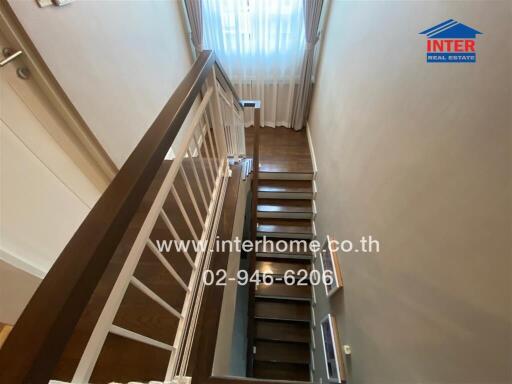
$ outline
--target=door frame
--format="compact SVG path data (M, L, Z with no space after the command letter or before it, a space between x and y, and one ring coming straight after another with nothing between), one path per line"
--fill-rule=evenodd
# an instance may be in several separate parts
M13 49L19 49L23 51L24 59L33 79L41 89L52 105L55 111L65 123L68 130L65 134L74 136L76 145L86 157L88 162L97 174L95 179L99 181L98 189L103 192L119 170L92 132L71 102L49 69L15 15L7 1L0 1L0 31L4 34L6 39L14 44ZM67 153L66 148L69 143L65 144L56 140Z

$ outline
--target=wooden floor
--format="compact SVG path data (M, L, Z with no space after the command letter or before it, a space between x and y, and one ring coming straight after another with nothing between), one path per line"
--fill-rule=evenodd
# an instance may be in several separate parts
M280 172L303 173L312 173L313 169L310 154L306 132L305 130L295 131L293 129L282 127L261 127L259 132L260 136L260 149L259 153L260 159L260 172ZM250 127L246 129L246 146L249 157L252 155L254 128Z

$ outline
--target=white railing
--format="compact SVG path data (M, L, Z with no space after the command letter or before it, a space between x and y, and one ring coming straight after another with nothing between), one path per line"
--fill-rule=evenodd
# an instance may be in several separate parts
M180 145L160 187L96 324L81 358L72 380L75 383L87 383L90 378L107 336L113 334L172 352L171 353L165 378L154 378L169 382L177 376L183 376L186 369L204 288L201 277L202 271L209 266L227 184L228 170L228 156L234 156L236 160L246 152L243 134L243 123L240 131L238 119L241 113L234 107L232 95L227 96L217 82L215 69L212 69L198 107L191 110L190 124L181 128L184 130ZM179 320L177 331L172 344L168 344L137 333L114 324L114 319L129 286L133 286ZM168 198L174 199L193 239L209 246L200 248L195 255L183 250L180 256L185 258L192 270L188 284L184 281L150 238L151 231L160 217L176 242L181 240L172 219L164 209L164 204ZM175 279L186 293L181 312L170 305L141 281L133 276L144 249L149 249L169 274L169 278ZM201 234L192 224L192 215L196 215L201 227ZM176 176L180 175L184 188L176 189ZM194 207L187 210L184 205L185 198ZM222 104L227 103L231 106L231 110Z
M236 105L237 102L234 98L232 92L226 93L220 84L218 84L219 93L221 102L221 109L223 118L227 149L228 156L233 157L235 161L246 156L245 139L245 131L243 110Z

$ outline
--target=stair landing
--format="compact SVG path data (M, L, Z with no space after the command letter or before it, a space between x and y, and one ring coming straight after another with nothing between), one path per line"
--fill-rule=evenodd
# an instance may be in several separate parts
M260 127L259 131L260 147L259 151L260 161L260 173L294 173L313 174L313 169L306 132L305 130L295 131L293 129L282 127ZM253 126L246 129L246 147L249 156L252 156L254 130Z

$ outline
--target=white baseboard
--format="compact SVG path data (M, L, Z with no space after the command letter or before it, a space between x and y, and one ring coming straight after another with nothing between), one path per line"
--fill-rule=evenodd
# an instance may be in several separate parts
M309 123L308 121L306 124L306 131L309 149L310 151L313 169L314 174L313 177L313 199L317 198L316 197L317 191L317 185L316 181L318 172L318 168L313 144L311 134Z
M316 178L316 173L317 175L318 170L315 153L310 130L309 122L307 122L306 125L306 131L308 143L310 151L313 169L314 174L315 174L314 178Z

